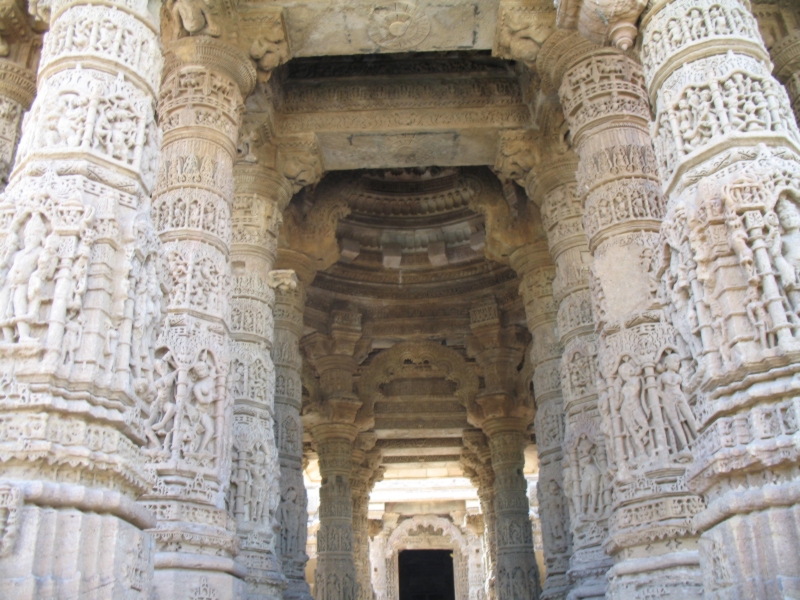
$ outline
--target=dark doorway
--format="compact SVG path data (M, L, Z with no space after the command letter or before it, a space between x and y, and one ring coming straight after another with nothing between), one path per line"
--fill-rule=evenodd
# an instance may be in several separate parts
M455 600L453 559L451 550L404 550L399 553L399 584L400 600Z

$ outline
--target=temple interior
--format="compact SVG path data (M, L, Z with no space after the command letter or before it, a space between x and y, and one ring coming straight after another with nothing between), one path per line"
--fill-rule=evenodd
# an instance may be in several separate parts
M0 0L0 600L799 600L800 587L800 4L791 0Z

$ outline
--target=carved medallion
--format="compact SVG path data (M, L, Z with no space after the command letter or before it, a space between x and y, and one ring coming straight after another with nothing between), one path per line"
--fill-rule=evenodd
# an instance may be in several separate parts
M390 50L406 50L417 46L426 38L430 31L430 22L426 14L413 3L401 2L392 2L377 6L372 11L368 28L368 33L370 37L377 45Z

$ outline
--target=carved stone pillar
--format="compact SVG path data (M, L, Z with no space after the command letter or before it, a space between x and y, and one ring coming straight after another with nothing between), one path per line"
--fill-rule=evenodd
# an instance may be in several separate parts
M375 483L381 480L385 469L379 466L382 454L380 449L373 449L377 440L374 432L367 432L358 435L352 454L352 470L350 480L352 493L353 511L353 517L354 555L360 600L373 600L374 596L370 565L369 536L369 500L371 492Z
M304 348L318 374L321 396L319 403L310 405L303 419L310 430L317 448L322 479L320 491L320 527L317 539L318 559L315 576L315 596L327 600L351 600L359 596L354 550L353 501L351 483L353 445L361 429L366 429L357 419L362 402L353 391L353 377L359 365L354 355L361 336L361 315L356 312L333 310L329 326L329 336L316 332L304 339ZM369 436L361 436L360 447L369 440Z
M492 468L495 476L496 554L496 570L495 593L499 600L514 598L538 598L541 590L533 546L526 481L523 474L525 447L531 442L527 430L533 416L533 409L516 390L518 376L517 367L520 363L525 345L521 331L511 327L502 327L499 310L493 298L475 306L470 312L470 325L472 334L467 341L468 351L475 356L483 371L486 389L475 400L476 406L470 408L470 422L481 427L489 441Z
M231 302L231 208L234 198L233 165L243 100L255 85L255 69L238 49L205 36L182 38L167 45L165 71L158 109L164 135L160 173L153 199L154 220L164 248L171 281L163 329L156 344L157 372L154 385L158 393L145 424L155 484L144 498L145 505L157 512L155 589L159 596L188 599L199 585L225 597L243 593L246 569L233 559L238 550L234 523L225 510L232 465L233 401L228 385L231 350L229 337ZM244 498L240 497L240 517L245 518ZM237 472L247 465L236 464Z
M74 0L60 3L44 38L38 90L19 145L15 169L0 206L0 237L3 249L0 265L0 354L2 422L0 437L0 598L149 597L152 574L152 538L144 531L155 524L154 516L134 501L149 485L141 448L145 441L141 415L150 397L129 376L130 365L119 348L130 343L130 328L125 325L134 308L128 298L129 286L142 284L142 302L149 302L150 311L140 332L151 344L157 330L161 296L160 247L148 215L148 198L152 188L159 141L153 105L162 61L155 18L144 1L98 4ZM23 6L3 5L3 36L0 49L10 59L0 66L1 173L6 176L23 107L33 99L36 40L16 43L29 18ZM86 39L81 43L68 33L78 28L93 32L101 28L112 33L110 40Z
M608 518L610 509L606 454L596 387L597 367L597 339L594 330L588 274L590 255L582 223L583 212L575 180L577 157L565 147L561 135L551 131L539 140L542 159L534 169L527 186L529 197L541 203L543 223L547 233L549 250L555 265L555 277L551 274L547 279L552 285L526 286L524 297L533 296L533 306L549 307L548 302L556 303L558 341L563 350L558 372L545 371L546 378L533 381L537 394L537 419L541 423L542 433L537 428L537 441L541 457L542 446L559 442L564 470L555 475L542 468L539 482L540 498L546 497L559 515L565 513L564 521L572 530L569 578L575 585L571 596L581 598L603 596L605 592L605 574L612 562L602 546L608 535ZM561 413L553 411L564 424L538 403L539 390L554 386L559 383ZM580 480L595 473L599 469L599 486L582 489ZM546 503L542 498L543 527L547 533ZM587 454L594 456L597 460L581 460ZM554 333L549 339L549 345L556 345ZM557 440L553 439L558 430L562 437ZM560 492L564 499L555 504ZM518 256L515 261L522 262L524 256Z
M278 229L281 223L280 213L291 197L291 185L275 172L251 163L240 162L234 167L235 189L232 216L231 268L232 274L231 319L231 391L234 403L233 449L228 509L236 524L240 545L239 561L247 567L247 598L255 600L280 598L285 582L279 559L280 524L278 518L280 499L280 464L275 437L274 416L275 370L270 353L273 348L273 309L275 297L272 287L291 289L298 285L293 272L271 271L276 257Z
M572 537L562 474L563 468L564 410L559 373L561 350L556 327L556 311L558 306L552 295L552 283L555 273L546 249L535 245L528 245L512 254L512 265L521 280L520 288L527 316L528 327L534 340L531 349L531 361L534 368L533 383L537 410L534 423L535 425L540 474L537 489L547 574L543 585L542 598L565 598L571 586L567 577L572 551Z
M773 73L784 85L788 92L796 120L800 120L800 14L792 2L788 2L781 0L762 0L752 5L753 13L757 20L760 33L768 50L774 66ZM720 28L718 35L724 35L729 32ZM719 26L723 25L720 20Z
M605 549L616 561L608 573L608 597L619 598L656 589L667 598L696 598L702 593L697 546L691 519L703 508L703 501L685 487L685 472L692 455L689 446L695 435L694 417L683 412L682 367L688 367L692 359L673 328L667 321L651 286L650 264L657 247L659 226L665 210L649 133L649 108L640 65L616 51L587 46L583 52L565 53L559 93L574 145L580 159L577 175L579 192L584 202L583 224L592 258L590 282L598 340L599 402L614 493ZM604 456L594 440L576 440L575 452L582 492L603 487ZM568 386L585 362L594 363L592 347L566 355L563 366ZM602 492L593 492L581 502L601 501Z
M313 427L312 432L318 452L322 484L320 490L320 526L317 536L317 563L315 577L315 597L333 600L350 600L358 597L359 593L353 549L353 527L352 494L350 483L352 445L359 433L355 425L344 423L324 423Z
M310 600L310 591L305 575L305 566L308 558L305 552L307 536L307 499L302 472L303 451L302 444L303 427L300 417L302 401L302 356L300 352L300 341L303 331L303 312L305 301L305 291L314 273L307 256L294 252L280 250L277 265L283 269L293 269L297 274L298 284L293 290L290 286L276 287L275 320L275 337L272 353L275 370L275 416L280 464L280 503L278 512L280 528L280 556L287 587L283 595L286 600Z
M797 517L800 489L796 440L800 408L794 388L800 365L800 333L797 240L800 229L800 137L785 90L770 73L769 58L747 4L732 0L723 3L678 1L654 3L643 19L642 61L650 100L655 109L654 140L658 167L669 203L653 274L655 287L671 305L669 317L691 351L694 371L670 368L672 384L664 391L678 400L682 415L693 407L698 435L692 446L693 460L686 475L692 489L703 494L708 504L692 521L699 534L705 598L780 598L800 588L800 563L795 552L800 531ZM682 22L686 27L668 34L671 22Z
M494 485L495 479L491 464L491 456L488 443L484 434L479 430L464 430L463 435L464 447L462 451L460 462L464 474L477 489L483 520L483 534L485 581L484 592L488 600L496 600L496 578L497 556L496 529L495 494Z
M42 35L31 27L31 23L44 24L33 20L25 11L25 6L10 0L6 0L0 11L0 30L2 34L0 41L0 191L5 189L14 161L19 140L23 114L31 107L36 91L37 70L42 47ZM65 35L65 30L59 35Z
M303 365L300 342L303 332L303 314L307 287L311 284L318 268L325 269L338 259L335 230L337 219L350 211L343 199L329 200L319 199L303 219L291 206L284 213L284 222L281 229L276 267L281 270L293 270L296 274L298 282L294 290L285 286L276 289L275 322L275 340L272 353L276 376L275 415L281 470L281 500L279 510L281 529L281 558L287 585L284 595L285 600L310 600L310 590L305 578L307 526L307 502L302 473L302 450L303 424L300 417L302 402L302 371ZM318 163L305 157L303 164L312 165L305 171L296 167L300 162L297 156L291 155L284 166L284 173L293 183L293 192L320 175Z

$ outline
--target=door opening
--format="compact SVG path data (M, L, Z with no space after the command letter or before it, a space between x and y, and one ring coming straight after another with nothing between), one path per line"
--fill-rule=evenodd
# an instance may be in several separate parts
M455 600L455 593L453 559L451 550L404 550L399 553L398 561L399 579L399 594L400 600Z

